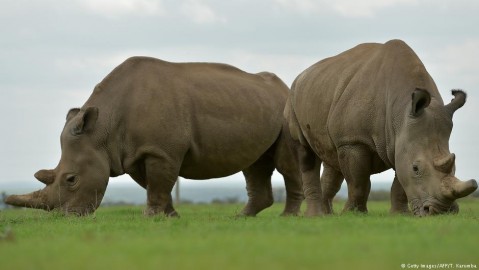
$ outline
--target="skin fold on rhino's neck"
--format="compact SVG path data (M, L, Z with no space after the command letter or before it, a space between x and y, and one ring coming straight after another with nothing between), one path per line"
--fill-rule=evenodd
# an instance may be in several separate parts
M417 59L418 61L415 66L410 68L404 78L409 78L409 83L398 89L392 88L388 90L386 97L386 117L385 126L387 150L387 154L388 160L393 169L395 169L396 158L396 154L399 148L402 148L409 142L401 141L402 133L407 126L407 121L411 114L412 94L416 88L427 90L431 97L432 102L443 105L442 99L433 80L432 79L421 62Z
M106 87L103 82L96 86L93 93L84 105L83 107L97 107L99 110L99 116L95 128L96 129L95 133L96 139L100 142L101 148L107 156L110 169L110 177L115 177L124 174L124 170L121 156L123 152L122 146L124 145L121 134L122 122L118 119L122 119L119 115L115 115L114 113L121 104L117 103L121 100L117 97L122 95L117 91L111 91L111 87Z

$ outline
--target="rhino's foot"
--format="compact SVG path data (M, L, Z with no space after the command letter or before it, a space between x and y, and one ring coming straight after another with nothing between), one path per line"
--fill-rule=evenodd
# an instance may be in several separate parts
M163 214L167 217L179 217L179 214L173 209L174 210L168 209L164 209L161 207L147 206L147 207L143 212L145 216L154 216Z
M304 217L320 217L322 215L321 211L308 210L308 208L304 213Z
M334 213L333 212L332 200L323 200L321 203L321 209L322 213L326 215L330 215Z
M304 213L304 216L307 217L317 217L322 215L321 206L318 200L307 200L306 203L306 209Z
M368 211L367 206L363 204L360 204L352 203L348 201L345 205L342 212L345 213L349 212L362 213L366 214Z
M179 212L174 211L172 212L166 213L165 211L165 215L168 217L180 218L179 217L181 216L177 213Z
M260 200L256 198L251 198L241 212L241 215L246 216L255 216L260 212L265 209L271 206L274 202L272 196L268 198Z
M144 215L147 216L153 216L158 215L163 213L163 209L159 207L157 207L147 206L147 207L143 212Z
M239 215L242 216L249 216L253 217L255 216L261 211L268 207L251 207L247 205L241 212Z
M285 207L281 215L282 216L298 216L300 212L300 209L303 199L299 200L289 200L287 199Z

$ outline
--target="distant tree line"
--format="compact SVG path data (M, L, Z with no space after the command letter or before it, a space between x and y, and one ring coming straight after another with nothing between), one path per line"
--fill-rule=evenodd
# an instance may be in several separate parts
M369 201L390 201L390 192L386 190L372 190L369 195ZM286 199L286 190L282 187L273 188L273 193L274 201L278 203L284 203ZM227 197L225 198L214 198L210 203L219 204L234 204L243 202L237 197ZM117 206L132 205L134 204L123 201L107 201L102 203L102 206ZM10 208L10 206L4 203L4 201L7 196L6 192L0 192L0 209ZM479 198L479 190L477 190L468 197L473 198ZM190 200L186 200L182 199L179 204L194 204L194 202ZM340 197L336 196L335 200L344 200L345 198Z

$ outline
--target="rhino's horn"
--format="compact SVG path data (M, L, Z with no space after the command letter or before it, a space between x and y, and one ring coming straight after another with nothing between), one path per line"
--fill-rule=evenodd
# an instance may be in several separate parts
M43 190L39 190L34 192L26 194L20 195L11 195L9 196L5 199L5 203L11 205L21 207L25 207L32 208L49 210L48 206L45 202L45 198Z
M34 177L40 181L41 182L47 185L52 184L54 181L56 176L54 170L40 170L34 174Z
M455 154L451 153L444 157L434 160L434 167L438 170L444 173L448 174L452 172L455 162Z
M452 91L452 95L454 95L454 99L448 104L445 106L451 115L453 115L456 110L460 108L464 105L466 101L467 95L464 91L456 89L453 89Z
M456 198L461 198L466 196L470 194L476 190L478 186L476 180L472 179L471 180L465 181L457 181L453 186L453 193Z

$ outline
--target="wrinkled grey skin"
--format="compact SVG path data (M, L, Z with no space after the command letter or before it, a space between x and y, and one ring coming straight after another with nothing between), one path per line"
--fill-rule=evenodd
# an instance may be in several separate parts
M332 200L345 178L348 185L348 200L343 210L367 211L366 205L370 189L370 175L394 168L396 175L391 190L392 212L409 212L408 201L414 214L419 216L458 211L456 200L473 192L477 187L476 180L460 181L455 176L455 155L450 153L448 144L453 125L452 118L455 111L464 105L467 95L459 90L453 90L454 99L445 106L434 82L417 56L408 45L398 39L382 44L362 44L338 55L321 61L308 68L295 79L285 111L292 137L300 144L300 163L307 206L306 215L313 216L332 212ZM320 164L325 166L320 179Z
M283 215L297 215L303 199L300 172L295 158L287 144L289 132L282 132L284 120L282 114L289 90L279 78L270 73L250 74L228 65L207 63L171 63L152 58L133 57L121 64L96 86L93 93L81 109L70 109L61 138L62 155L58 166L52 170L41 170L34 176L47 185L44 189L25 195L12 195L5 200L8 204L49 210L56 209L65 212L83 215L95 211L102 200L109 178L127 173L140 185L147 190L147 208L145 213L149 215L163 213L169 216L178 215L172 206L171 191L178 176L193 179L204 179L228 176L241 170L245 175L249 200L241 214L253 216L273 203L271 184L271 175L275 168L284 175L287 192L287 201Z

